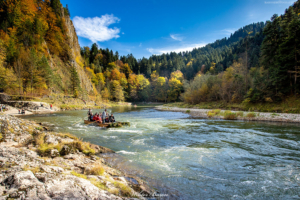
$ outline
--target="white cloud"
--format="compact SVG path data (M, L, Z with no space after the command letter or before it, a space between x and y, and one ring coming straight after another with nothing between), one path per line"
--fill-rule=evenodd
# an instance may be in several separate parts
M229 35L232 33L233 33L238 29L224 29L220 31L220 32L224 34Z
M148 50L150 53L159 55L165 53L176 52L176 53L188 51L192 51L194 48L198 48L202 47L206 45L205 43L201 43L197 44L188 44L177 47L173 47L159 48L147 48L147 52Z
M292 4L295 2L291 1L266 1L263 3L268 4Z
M105 14L107 15L103 15L99 18L100 17L89 18L85 18L77 16L73 18L73 22L76 29L77 35L89 39L93 42L101 42L109 40L113 38L117 38L121 36L117 35L120 33L120 29L116 27L112 28L108 27L112 24L117 23L121 20L119 18L112 16L114 15L109 15Z
M182 38L179 34L170 34L170 37L175 40L178 41L182 41L183 40L183 36Z
M142 43L141 44L140 42L139 47L142 47Z

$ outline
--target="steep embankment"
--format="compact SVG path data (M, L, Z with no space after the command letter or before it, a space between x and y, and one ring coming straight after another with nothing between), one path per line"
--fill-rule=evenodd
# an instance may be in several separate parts
M71 135L44 131L45 128L33 122L6 115L0 115L1 132L0 153L0 168L1 172L0 179L0 191L1 199L19 198L22 199L120 199L126 199L133 196L143 198L140 193L151 195L153 191L141 181L138 177L129 177L119 171L108 166L101 157L101 153L114 153L112 150L96 145L84 142Z

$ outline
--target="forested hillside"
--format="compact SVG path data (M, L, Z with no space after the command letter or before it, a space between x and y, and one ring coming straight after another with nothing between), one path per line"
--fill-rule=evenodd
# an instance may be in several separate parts
M208 101L223 100L227 102L277 102L282 100L289 96L298 94L300 85L297 79L300 72L299 66L300 46L300 6L298 0L294 5L285 10L285 14L281 16L273 15L270 21L267 21L262 33L258 33L253 37L247 37L240 41L240 48L237 48L239 59L235 59L233 63L223 72L216 73L213 64L208 73L198 75L191 81L184 84L185 92L182 97L185 102L194 104L203 101ZM256 46L261 48L257 50ZM257 53L251 54L254 52L261 52Z
M299 41L300 25L299 0L287 9L284 15L280 16L274 15L270 21L250 24L238 30L228 38L224 38L190 52L172 53L157 55L152 55L149 59L145 58L137 60L133 55L121 56L117 52L107 49L99 49L96 43L89 47L79 47L77 36L70 17L70 11L62 6L59 0L8 0L1 1L0 12L0 88L10 94L38 96L53 93L69 94L84 99L95 97L99 101L105 100L122 101L175 101L182 100L188 103L195 104L207 101L242 102L271 102L280 101L290 95L297 95L299 91L299 82L296 75L300 73L299 64L300 45Z
M260 46L264 38L262 29L265 25L262 21L261 23L253 24L241 28L229 37L217 41L202 48L195 49L191 52L174 53L159 55L154 55L147 59L145 58L138 60L131 54L126 56L119 56L118 53L108 49L98 49L97 44L93 44L91 48L87 47L81 48L81 54L84 60L84 67L88 70L91 78L96 85L103 98L118 99L120 100L125 99L133 101L177 101L183 90L183 84L184 80L191 80L197 75L208 73L215 74L222 72L240 58L244 56L246 51L249 55L249 68L252 66L259 66ZM116 73L121 75L115 77ZM119 88L116 93L115 88Z
M27 96L41 96L45 94L57 93L74 94L78 97L78 93L87 96L88 92L93 92L91 82L87 77L83 68L78 65L81 63L80 49L74 27L69 17L70 13L67 7L63 8L59 0L6 0L0 2L0 49L1 53L0 64L0 88L9 94Z

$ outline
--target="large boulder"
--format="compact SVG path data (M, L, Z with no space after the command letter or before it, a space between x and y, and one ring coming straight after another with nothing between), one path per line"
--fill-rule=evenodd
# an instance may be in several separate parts
M54 199L84 199L82 200L89 199L99 199L104 200L108 199L115 200L121 200L121 198L107 192L108 191L101 190L94 185L89 181L84 179L69 175L70 176L67 176L63 179L53 179L46 182L45 185L47 191L50 196Z
M11 98L10 96L4 93L0 93L0 103L3 104L7 103Z
M8 180L8 184L10 185L10 189L8 191L10 197L17 198L25 199L25 195L27 199L51 199L47 194L44 187L43 183L38 180L31 171L22 171L16 173L11 177Z
M58 144L57 137L51 134L47 134L45 137L45 141L47 144L51 144L56 145Z

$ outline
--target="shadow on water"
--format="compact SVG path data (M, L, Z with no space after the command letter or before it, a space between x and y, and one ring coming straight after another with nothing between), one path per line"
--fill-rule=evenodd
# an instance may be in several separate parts
M87 111L70 111L51 114L28 116L23 117L40 122L47 122L55 124L59 132L69 132L87 141L110 148L118 153L106 157L107 162L128 174L135 174L146 180L153 186L159 189L161 193L169 193L169 199L232 199L266 199L299 198L300 190L299 184L300 176L300 137L298 124L281 123L233 121L191 118L185 113L162 111L158 111L148 107L119 107L107 110L114 113L117 121L129 121L132 126L123 128L102 129L98 127L84 125L83 120L86 116ZM103 110L97 110L93 112L100 112Z

